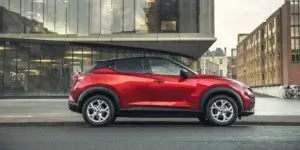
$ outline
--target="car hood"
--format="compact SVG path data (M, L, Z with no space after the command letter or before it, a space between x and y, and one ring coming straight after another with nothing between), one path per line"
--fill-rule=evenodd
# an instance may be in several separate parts
M245 87L249 87L249 86L241 82L234 79L229 78L216 75L211 75L199 74L198 73L197 78L211 78L225 80L233 83L238 84Z
M224 78L224 80L226 80L240 85L245 87L250 88L248 85L237 80L229 78Z

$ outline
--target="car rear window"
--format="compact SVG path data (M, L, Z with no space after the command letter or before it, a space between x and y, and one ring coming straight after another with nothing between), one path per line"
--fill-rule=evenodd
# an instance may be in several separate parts
M98 61L96 62L95 62L93 66L91 68L84 72L85 73L90 73L94 71L95 70L107 67L107 63L103 61L104 62Z

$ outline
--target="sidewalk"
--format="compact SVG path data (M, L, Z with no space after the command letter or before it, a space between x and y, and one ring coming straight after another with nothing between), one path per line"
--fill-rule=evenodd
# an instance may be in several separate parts
M83 120L80 114L74 113L69 111L67 105L67 99L57 99L53 100L49 99L33 99L19 100L11 99L9 100L0 100L0 125L69 125L73 125L84 124ZM253 116L243 118L237 121L236 125L300 125L300 100L286 100L278 98L259 97L256 102L255 115ZM134 125L137 124L180 124L184 125L195 124L199 124L198 120L193 118L189 119L181 118L157 118L118 118L116 124L118 125L129 124L129 123Z

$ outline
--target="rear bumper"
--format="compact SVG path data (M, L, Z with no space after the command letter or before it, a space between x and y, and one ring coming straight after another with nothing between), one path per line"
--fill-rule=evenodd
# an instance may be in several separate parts
M72 101L68 101L68 106L69 110L71 110L73 112L78 112L76 113L80 112L78 110L78 105L75 103L70 102Z

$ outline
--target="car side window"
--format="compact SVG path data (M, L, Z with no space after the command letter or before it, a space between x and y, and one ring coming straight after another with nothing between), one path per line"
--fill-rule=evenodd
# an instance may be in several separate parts
M172 62L165 59L153 58L149 59L148 58L151 68L153 74L164 75L170 75L179 76L180 74L180 70L183 69L183 68L176 64L172 63Z
M142 59L125 59L121 60L116 60L114 63L114 69L117 71L125 73L144 73L143 64L143 63Z

